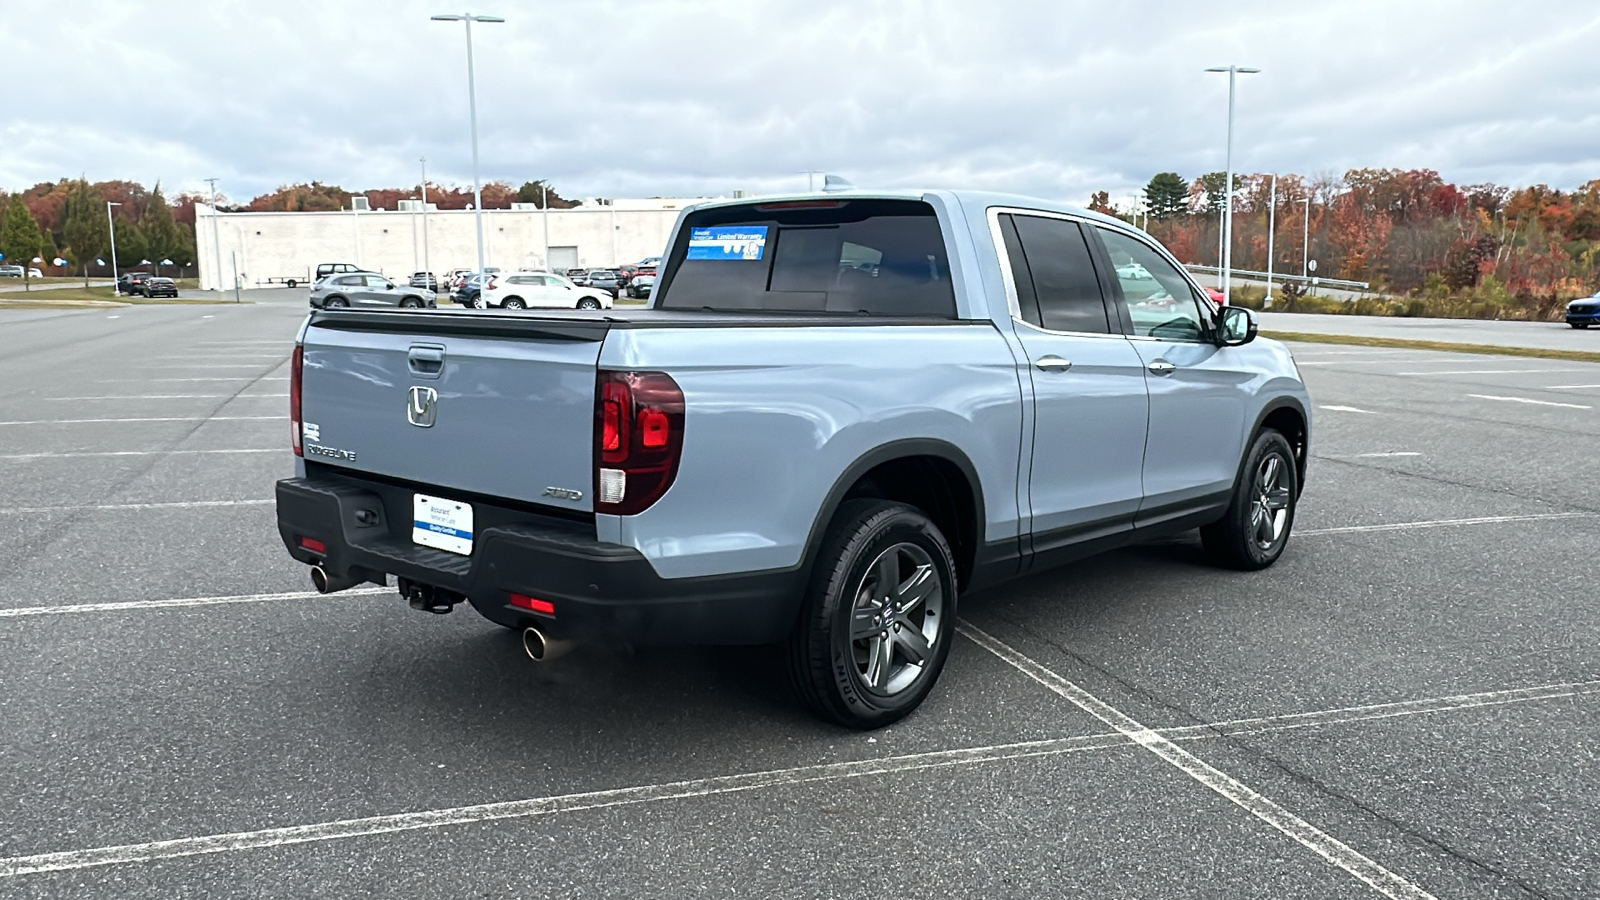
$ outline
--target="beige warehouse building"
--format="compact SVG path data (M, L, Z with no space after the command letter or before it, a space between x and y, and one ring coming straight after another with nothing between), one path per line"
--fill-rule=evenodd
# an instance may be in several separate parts
M477 268L476 235L473 210L421 210L419 201L407 201L403 210L355 209L332 212L267 212L219 213L197 204L196 237L200 280L202 289L233 288L235 272L241 287L263 286L290 278L303 285L319 263L344 261L400 280L421 269L440 274L454 268ZM694 199L617 200L607 204L587 203L573 209L540 210L529 205L483 212L485 265L506 270L537 268L609 267L663 254L672 227L681 209L699 201Z

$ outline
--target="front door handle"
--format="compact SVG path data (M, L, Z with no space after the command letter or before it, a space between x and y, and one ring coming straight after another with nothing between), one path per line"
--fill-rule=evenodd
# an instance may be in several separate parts
M1035 363L1036 368L1044 371L1059 372L1068 371L1071 367L1071 362L1056 356L1051 355L1039 358Z
M1177 366L1163 359L1159 359L1147 364L1148 371L1153 374L1163 376L1168 375L1176 370Z

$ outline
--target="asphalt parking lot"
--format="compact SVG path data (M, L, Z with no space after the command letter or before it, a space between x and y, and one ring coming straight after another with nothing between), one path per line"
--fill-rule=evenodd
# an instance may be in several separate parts
M1310 344L1293 345L1317 405L1310 478L1290 549L1274 569L1246 575L1207 568L1192 537L1135 547L963 600L963 632L939 686L916 716L882 731L861 735L817 723L787 699L778 656L765 648L641 650L592 646L540 667L524 659L515 636L467 611L430 617L380 589L317 597L276 536L270 486L288 473L287 363L305 292L259 292L257 304L0 313L0 724L0 894L7 897L528 896L1443 897L1585 898L1600 895L1600 606L1593 573L1600 539L1600 364Z

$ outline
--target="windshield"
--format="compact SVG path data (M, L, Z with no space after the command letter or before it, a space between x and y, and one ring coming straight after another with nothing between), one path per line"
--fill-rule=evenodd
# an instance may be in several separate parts
M925 202L901 200L843 200L722 207L699 211L687 217L663 277L660 308L834 313L955 318L954 290L942 235L933 208Z

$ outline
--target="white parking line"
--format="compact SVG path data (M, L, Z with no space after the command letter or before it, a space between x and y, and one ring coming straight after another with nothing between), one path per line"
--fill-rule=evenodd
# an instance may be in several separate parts
M251 421L287 419L285 416L222 416L192 417L147 417L50 420L0 421L0 426L27 426L50 425L167 422Z
M1549 386L1541 389L1554 390L1589 389L1600 388L1600 384L1577 384L1573 385L1563 385Z
M250 500L226 500L111 504L0 508L0 515L11 514L35 514L57 512L95 511L130 511L271 505L276 501L272 499L252 499Z
M1369 411L1349 406L1337 405L1320 405L1319 408L1323 410L1342 412L1347 412L1365 414L1373 414Z
M904 755L877 760L827 764L624 788L257 830L4 858L0 858L0 878L42 873L404 832L500 820L531 818L579 811L750 791L758 789L1127 747L1131 738L1119 732ZM1579 696L1600 692L1600 680L1509 690L1230 721L1160 730L1153 733L1174 740L1192 741L1228 735L1346 723ZM1399 894L1393 896L1427 897L1428 894Z
M211 454L239 454L284 453L286 448L273 448L269 449L187 449L132 451L70 451L12 454L0 455L0 460L24 460L58 458L120 457L180 454L190 455Z
M147 394L143 395L101 395L40 398L47 401L101 401L124 400L157 400L180 399L222 399L237 396L279 396L277 395L243 395L221 394Z
M150 367L159 370L190 369L219 370L224 369L248 369L257 370L265 368L276 368L281 365L288 362L287 356L279 362L270 366L266 363L228 365L230 364L167 364Z
M1539 368L1535 369L1464 370L1445 370L1398 372L1393 374L1403 376L1441 375L1480 375L1503 374L1559 374L1573 372L1592 371L1588 369Z
M1587 512L1567 512L1563 513L1531 514L1432 520L1385 524L1333 527L1317 529L1297 530L1293 534L1300 536L1396 531L1518 522L1600 518L1600 514Z
M1367 857L1230 776L1217 769L1078 686L962 619L957 626L959 632L996 656L1203 785L1387 897L1411 900L1434 900L1433 895Z
M246 376L237 376L213 377L178 377L101 379L96 383L123 384L135 383L210 382L226 382L249 381L254 382L277 381L290 381L289 376L269 376L253 379Z
M251 603L285 600L297 600L385 594L396 594L393 588L372 587L347 590L329 596L312 591L135 601L119 601L115 602L0 608L0 618L13 618L154 609L163 609Z
M1413 451L1388 451L1384 452L1373 452L1357 454L1355 458L1382 458L1405 457L1414 457L1423 455L1419 452Z
M1588 410L1593 408L1591 406L1508 396L1469 394L1466 396L1482 399L1548 406Z

